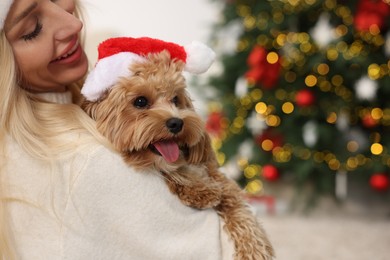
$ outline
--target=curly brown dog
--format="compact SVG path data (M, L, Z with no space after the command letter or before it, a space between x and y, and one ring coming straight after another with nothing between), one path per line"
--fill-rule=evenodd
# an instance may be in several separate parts
M163 175L170 190L179 197L184 204L199 209L214 208L225 222L225 229L235 244L235 259L271 260L274 254L273 249L264 231L248 207L243 197L243 192L236 182L228 178L219 171L217 162L203 121L195 111L191 100L186 90L186 83L183 74L183 62L171 59L169 52L163 51L145 56L145 61L133 63L129 68L132 72L130 77L122 77L112 88L108 90L96 101L84 101L82 107L96 123L98 129L114 146L122 155L126 163L138 169L153 168L158 170Z

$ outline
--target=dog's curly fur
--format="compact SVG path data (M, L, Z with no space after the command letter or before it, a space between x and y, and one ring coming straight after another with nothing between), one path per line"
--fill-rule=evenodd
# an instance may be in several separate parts
M179 197L184 204L199 209L214 208L225 222L225 229L235 244L235 259L270 260L274 255L273 249L264 231L248 207L243 197L242 191L235 181L231 180L219 171L217 162L202 120L195 111L186 89L185 79L182 74L184 66L183 62L171 59L168 52L163 52L146 56L146 62L132 64L129 69L133 72L133 76L126 78L121 78L118 83L95 102L85 100L82 104L82 108L96 121L98 130L120 151L126 163L138 169L153 168L157 169L164 177L170 190ZM175 142L180 148L180 155L175 162L170 162L163 158L152 145L161 141Z

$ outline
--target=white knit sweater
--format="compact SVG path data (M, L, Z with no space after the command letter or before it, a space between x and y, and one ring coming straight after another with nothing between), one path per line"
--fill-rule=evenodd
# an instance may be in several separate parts
M20 259L54 260L59 259L80 260L78 259L104 260L128 259L141 260L165 259L170 260L205 260L232 259L233 247L222 228L221 221L214 210L197 210L184 206L175 195L171 194L161 176L156 172L138 172L127 166L119 155L96 143L75 149L74 156L59 161L53 174L40 162L32 158L11 140L7 140L10 150L8 155L7 174L4 179L8 188L7 194L15 199L9 203L11 225L18 254Z

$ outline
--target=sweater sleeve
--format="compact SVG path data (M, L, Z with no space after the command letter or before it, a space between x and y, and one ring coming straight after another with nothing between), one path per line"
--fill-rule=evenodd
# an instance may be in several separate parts
M208 259L212 260L223 259L231 259L232 246L224 232L219 218L214 210L198 210L184 206L175 195L171 194L161 176L156 172L139 172L125 164L121 157L101 146L89 156L84 168L75 181L64 214L64 224L62 232L62 249L63 259L161 259L179 260L186 259Z

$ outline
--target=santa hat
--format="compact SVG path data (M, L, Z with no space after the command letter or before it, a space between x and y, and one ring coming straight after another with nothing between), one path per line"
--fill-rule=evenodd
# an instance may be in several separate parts
M93 70L88 75L81 92L85 96L87 100L94 101L98 100L102 94L116 84L121 77L128 77L133 75L129 68L131 64L138 62L142 62L146 61L146 56L151 53L158 53L164 50L169 52L172 60L182 60L185 64L184 70L191 73L198 74L206 72L211 65L215 58L215 53L208 47L202 43L198 42L193 42L186 46L181 46L177 44L147 37L138 38L123 37L111 38L102 42L98 47L98 60Z
M6 18L10 8L13 2L12 0L1 0L0 5L0 30L3 30L4 24Z

